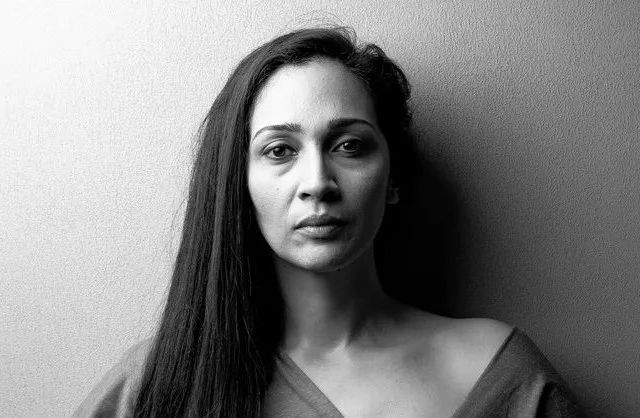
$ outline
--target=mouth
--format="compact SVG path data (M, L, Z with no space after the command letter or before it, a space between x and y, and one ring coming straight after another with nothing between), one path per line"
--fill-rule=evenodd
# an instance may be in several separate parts
M344 227L348 223L345 220L325 214L321 215L313 215L303 219L295 226L296 230L311 238L317 238L324 239L331 238L338 234Z
M298 222L295 227L297 229L308 227L338 226L342 226L346 224L346 221L337 217L326 214L321 214L319 215L312 215L305 218Z

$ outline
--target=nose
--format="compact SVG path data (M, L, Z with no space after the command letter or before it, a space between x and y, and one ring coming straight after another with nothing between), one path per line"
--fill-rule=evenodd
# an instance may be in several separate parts
M325 157L322 152L315 152L306 156L306 157L298 167L300 179L299 184L298 197L303 200L313 199L326 202L338 200L340 197L340 193L331 164Z

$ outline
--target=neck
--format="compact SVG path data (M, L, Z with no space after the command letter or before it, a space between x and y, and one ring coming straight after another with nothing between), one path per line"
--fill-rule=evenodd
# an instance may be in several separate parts
M350 266L336 271L320 272L305 270L292 265L281 259L275 261L276 270L282 291L286 309L285 335L282 348L290 352L298 351L310 356L321 356L328 353L347 349L364 336L366 328L378 315L393 304L390 298L384 294L378 280L373 257L373 250L371 249Z

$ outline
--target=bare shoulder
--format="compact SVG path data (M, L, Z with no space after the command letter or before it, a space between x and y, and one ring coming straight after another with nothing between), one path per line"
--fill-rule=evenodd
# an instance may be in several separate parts
M430 370L438 375L443 383L446 381L449 387L463 397L470 391L501 348L513 330L513 326L498 320L487 318L452 318L414 310L413 316L413 329L419 331L414 335L420 335L414 342L412 346L430 359L423 359L424 364L437 364L437 370Z
M498 320L487 318L466 318L462 319L452 319L446 334L443 356L447 360L442 364L446 364L448 368L447 372L456 386L464 393L468 393L479 379L503 346L513 329L513 326Z
M514 327L504 322L489 318L465 318L461 319L455 319L454 334L464 342L480 344L482 346L490 346L501 345L511 333Z
M442 344L449 349L463 349L470 346L474 348L474 352L483 347L489 351L493 348L497 350L511 333L513 326L501 321L489 318L452 318L410 308L409 307L410 329L422 337Z

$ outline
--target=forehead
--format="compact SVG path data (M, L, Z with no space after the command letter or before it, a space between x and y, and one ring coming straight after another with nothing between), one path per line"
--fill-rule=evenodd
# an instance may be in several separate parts
M307 129L321 128L327 121L337 118L358 118L366 120L375 126L376 118L374 107L370 96L363 82L342 64L331 59L319 59L300 65L286 65L277 70L266 82L259 92L255 100L250 120L250 132L251 138L263 126L286 123L296 123Z

